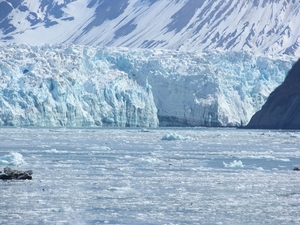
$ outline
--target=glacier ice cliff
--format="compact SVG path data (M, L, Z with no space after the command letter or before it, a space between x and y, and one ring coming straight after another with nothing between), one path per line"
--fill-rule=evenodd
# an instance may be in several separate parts
M0 65L1 76L0 85L0 125L27 126L70 126L74 127L89 126L115 126L120 127L131 126L154 127L158 126L157 110L153 98L150 85L140 86L133 80L128 78L126 74L113 68L103 60L99 51L95 51L91 48L72 47L68 46L45 47L32 47L24 45L17 46L12 45L1 48Z
M265 102L268 96L284 79L294 60L286 56L282 58L274 58L256 55L245 52L186 52L163 50L90 47L74 45L53 45L34 46L22 44L8 44L0 46L0 125L23 126L69 126L74 127L89 126L146 127L169 126L237 126L247 123L251 117Z

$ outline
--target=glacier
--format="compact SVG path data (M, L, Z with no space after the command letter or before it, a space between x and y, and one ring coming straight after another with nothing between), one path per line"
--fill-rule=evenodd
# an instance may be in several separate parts
M156 49L134 49L75 45L71 44L34 46L26 44L6 44L0 46L0 126L55 126L78 127L147 127L170 126L241 126L247 124L253 114L261 108L268 96L284 79L288 71L296 59L290 56L275 56L259 55L248 52L230 52L226 51L192 52Z

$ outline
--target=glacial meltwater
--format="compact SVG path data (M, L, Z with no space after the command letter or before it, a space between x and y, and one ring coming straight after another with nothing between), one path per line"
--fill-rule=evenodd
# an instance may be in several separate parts
M0 128L0 164L2 172L5 166L19 170L33 170L33 180L0 180L1 189L0 216L0 224L60 224L225 224L229 225L236 224L300 224L300 171L293 171L295 167L300 166L300 132L277 130L250 130L211 128L115 129L23 128Z

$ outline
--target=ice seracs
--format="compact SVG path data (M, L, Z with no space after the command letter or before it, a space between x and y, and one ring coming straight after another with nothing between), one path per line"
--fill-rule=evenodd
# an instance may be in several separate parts
M87 126L144 127L171 126L240 126L247 123L253 114L263 105L269 94L282 82L294 59L290 57L272 58L245 52L182 52L178 51L116 48L106 48L71 45L50 45L36 46L11 44L0 47L0 125L11 126L58 126L81 127Z
M154 103L151 87L138 85L136 81L129 78L127 74L113 67L103 56L103 51L86 47L59 46L53 47L49 46L35 47L10 45L2 49L0 54L2 78L0 82L0 101L1 105L0 120L0 125L23 126L68 126L72 127L93 126L110 126L123 127L127 126L158 127L157 109Z

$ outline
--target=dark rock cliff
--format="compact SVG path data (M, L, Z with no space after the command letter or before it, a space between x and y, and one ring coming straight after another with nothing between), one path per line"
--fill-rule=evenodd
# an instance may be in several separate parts
M283 83L274 90L270 95L260 111L259 111L253 116L248 124L245 128L262 129L300 129L300 58L293 66L289 72Z

